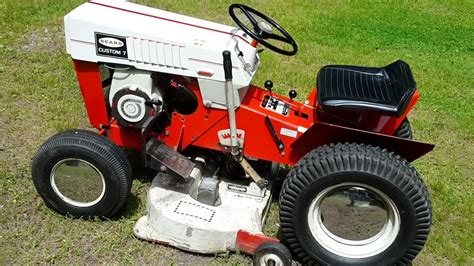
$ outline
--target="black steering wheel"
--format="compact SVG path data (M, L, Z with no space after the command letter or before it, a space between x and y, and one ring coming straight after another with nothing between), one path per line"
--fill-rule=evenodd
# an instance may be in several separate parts
M254 40L273 51L284 55L291 56L296 55L298 48L296 42L286 30L285 30L277 23L270 18L258 11L250 7L240 4L232 4L229 8L229 13L231 17L240 28L246 33L251 36ZM235 10L241 10L252 26L253 30L249 29L235 14ZM274 40L288 44L292 46L291 50L286 50L271 44L266 40ZM272 29L278 29L278 34L274 33Z

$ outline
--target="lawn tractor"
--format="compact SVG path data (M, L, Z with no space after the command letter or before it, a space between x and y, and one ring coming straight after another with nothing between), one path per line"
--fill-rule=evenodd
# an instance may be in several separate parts
M427 189L420 176L410 163L433 149L433 145L414 141L407 116L420 97L409 64L400 60L383 67L328 65L318 71L315 87L303 102L296 101L297 91L291 90L288 97L275 93L271 79L265 82L263 88L250 84L260 65L260 53L264 48L286 56L296 55L298 48L296 42L284 28L261 12L242 4L230 4L229 15L239 27L227 26L123 1L90 0L64 16L67 53L71 56L90 122L97 131L71 130L54 135L41 146L32 162L32 174L35 187L47 206L62 214L77 217L111 217L121 209L130 194L132 183L132 167L124 151L136 150L143 168L155 172L147 197L147 213L136 222L133 231L137 238L203 254L214 254L238 251L254 255L255 265L290 265L292 258L304 264L409 264L422 249L427 239L431 223L431 205ZM280 239L262 234L272 197L278 200ZM280 166L289 166L287 176L280 172Z

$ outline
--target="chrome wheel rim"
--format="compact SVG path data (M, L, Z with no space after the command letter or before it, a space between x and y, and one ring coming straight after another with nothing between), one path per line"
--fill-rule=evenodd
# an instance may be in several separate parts
M339 256L351 258L364 258L376 255L387 249L395 240L400 230L400 215L398 209L391 199L383 192L371 186L360 183L350 183L348 182L335 185L327 188L320 192L312 201L308 210L308 224L312 235L317 242L325 249Z
M93 165L85 160L73 158L69 158L60 161L53 166L50 176L50 182L53 190L62 200L71 205L78 207L89 207L94 205L101 201L105 194L105 180L101 172Z

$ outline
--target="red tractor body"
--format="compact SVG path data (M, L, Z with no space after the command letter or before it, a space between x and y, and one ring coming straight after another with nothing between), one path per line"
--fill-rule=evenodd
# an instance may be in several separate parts
M244 130L246 135L257 137L246 138L243 150L244 155L250 157L288 165L295 165L300 158L313 149L326 144L342 142L360 142L384 147L395 152L410 161L415 160L433 149L434 145L411 140L395 137L393 135L415 105L419 98L419 92L416 90L403 113L398 117L365 110L353 110L352 113L363 128L351 128L342 125L341 120L337 117L327 116L319 105L317 97L317 88L313 89L304 104L267 90L251 85L241 105L236 111L236 117L239 129ZM218 132L225 129L230 128L226 110L208 108L204 106L197 82L190 82L183 80L183 84L195 93L199 105L195 112L187 116L173 112L171 122L162 132L153 136L177 151L182 151L190 146L194 146L226 152L226 147L220 145ZM141 133L139 129L122 127L118 125L113 117L108 113L98 64L79 61L73 61L91 125L120 146L125 148L142 149ZM288 115L283 115L262 107L262 103L266 97L272 97L289 106ZM284 146L283 150L278 148L271 130L264 121L268 116ZM326 116L322 122L318 115L322 113Z

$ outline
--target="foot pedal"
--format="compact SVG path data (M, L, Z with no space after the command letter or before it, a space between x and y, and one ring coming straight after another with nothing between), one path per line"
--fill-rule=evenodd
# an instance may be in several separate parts
M147 142L146 147L146 152L150 157L150 167L156 170L161 170L161 166L163 165L185 179L189 178L193 169L195 164L185 156L177 152L166 145L153 138Z

